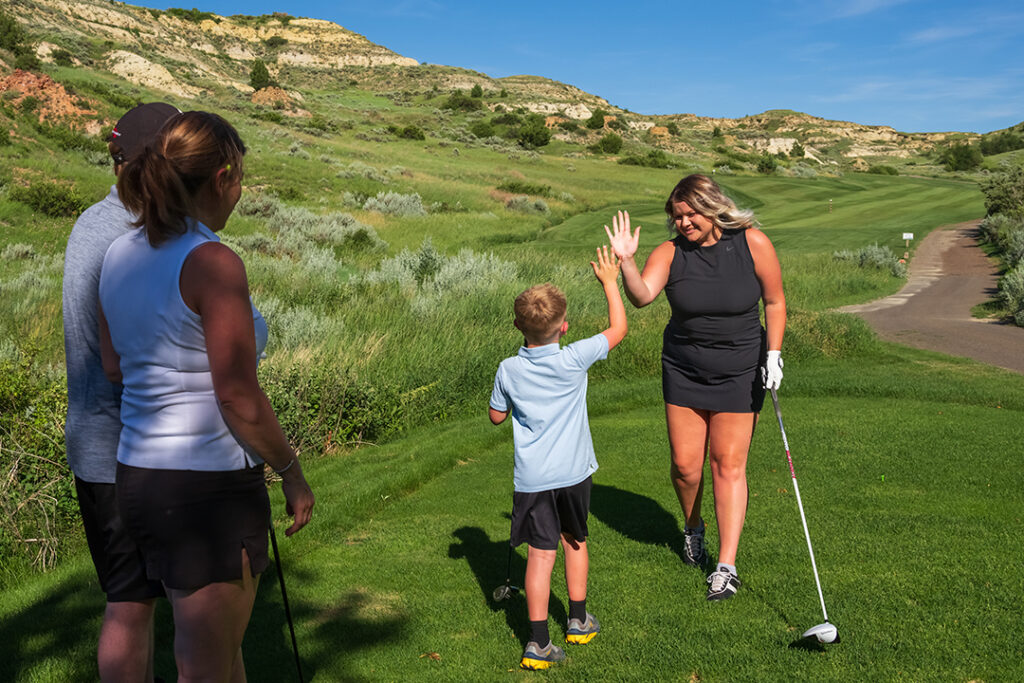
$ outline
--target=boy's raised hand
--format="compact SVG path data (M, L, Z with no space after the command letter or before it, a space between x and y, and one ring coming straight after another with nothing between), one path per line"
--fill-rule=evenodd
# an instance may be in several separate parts
M604 227L614 254L621 259L629 259L637 252L639 240L640 226L637 226L635 233L631 234L630 229L630 219L627 211L618 211L612 220L612 230L606 224Z
M597 262L591 261L590 263L594 270L595 275L602 284L614 283L618 276L620 265L620 261L616 258L614 254L609 252L609 247L605 246L596 248L597 254Z

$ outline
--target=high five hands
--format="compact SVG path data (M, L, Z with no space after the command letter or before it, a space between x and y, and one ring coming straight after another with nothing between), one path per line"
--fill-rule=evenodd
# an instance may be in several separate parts
M630 227L630 219L627 211L618 211L612 220L612 230L606 224L604 227L614 255L621 259L628 259L633 257L637 250L639 241L639 236L641 227L637 226L635 232L631 234Z
M620 263L609 250L608 246L596 248L598 262L591 261L590 263L598 280L603 284L616 281L618 275Z

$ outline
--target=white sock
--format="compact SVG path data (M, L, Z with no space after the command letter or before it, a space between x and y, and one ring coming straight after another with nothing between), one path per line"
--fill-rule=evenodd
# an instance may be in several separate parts
M717 565L716 571L726 571L735 576L737 575L736 569L735 565L732 565L719 562Z

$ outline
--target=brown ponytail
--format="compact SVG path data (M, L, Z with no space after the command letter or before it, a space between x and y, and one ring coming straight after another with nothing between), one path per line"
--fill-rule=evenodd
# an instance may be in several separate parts
M195 200L200 190L222 169L230 164L232 175L241 173L245 145L233 127L219 115L207 112L193 111L174 116L164 124L152 145L148 146L122 169L117 182L118 194L125 206L139 217L134 225L143 226L149 243L154 247L187 230L189 217L195 216Z

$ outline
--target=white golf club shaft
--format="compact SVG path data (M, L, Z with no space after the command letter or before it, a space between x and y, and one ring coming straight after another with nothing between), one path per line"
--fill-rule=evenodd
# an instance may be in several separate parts
M828 622L828 617L820 581L816 565L813 549L800 494L794 467L787 438L784 427L776 391L772 388L771 393L773 403L786 453L787 461L791 472L791 476L806 539L817 589L825 621Z

